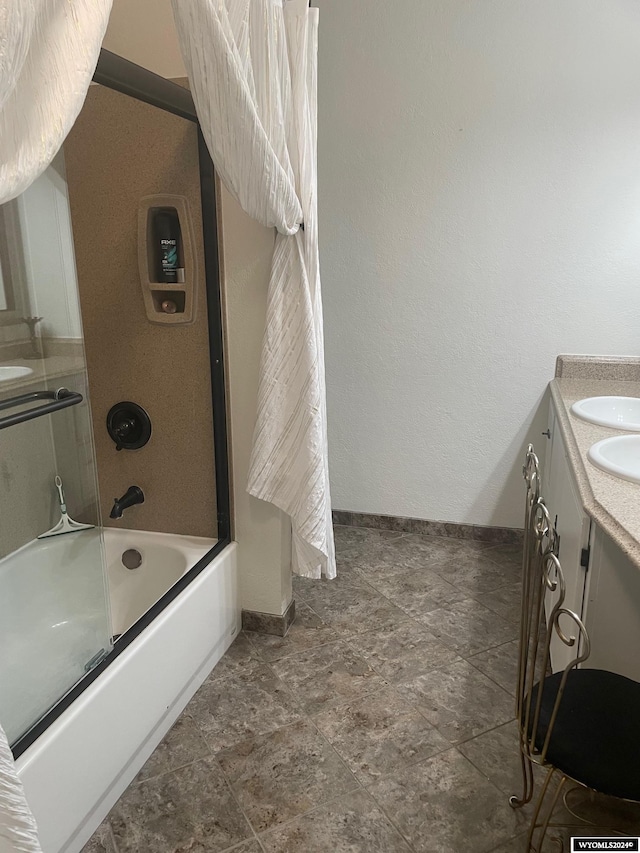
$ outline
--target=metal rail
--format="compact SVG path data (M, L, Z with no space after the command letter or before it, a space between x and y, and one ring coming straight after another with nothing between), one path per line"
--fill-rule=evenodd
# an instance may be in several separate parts
M23 394L0 402L0 411L12 408L37 400L49 400L53 401L18 413L0 418L0 430L64 409L82 402L83 397L80 393L71 391L65 388L61 388L55 391L42 390Z

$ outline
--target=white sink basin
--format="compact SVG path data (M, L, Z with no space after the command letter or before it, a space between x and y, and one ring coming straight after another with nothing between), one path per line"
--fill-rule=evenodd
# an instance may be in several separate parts
M0 366L0 382L14 380L25 377L33 373L32 368L21 366Z
M600 396L583 399L577 402L571 407L571 411L578 417L584 420L598 425L631 431L640 431L640 398L616 396Z
M588 451L588 458L598 468L620 478L640 484L640 435L623 435L610 437L595 443Z

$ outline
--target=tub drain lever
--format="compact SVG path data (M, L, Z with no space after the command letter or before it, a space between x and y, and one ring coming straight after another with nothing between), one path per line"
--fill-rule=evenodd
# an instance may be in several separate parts
M56 474L54 482L58 493L58 497L60 508L61 518L53 528L37 537L39 539L90 529L95 525L81 523L74 520L68 515L65 499L62 481L59 475Z

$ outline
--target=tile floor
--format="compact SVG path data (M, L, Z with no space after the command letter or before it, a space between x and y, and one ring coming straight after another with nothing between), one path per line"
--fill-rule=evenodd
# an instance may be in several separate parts
M530 811L514 812L507 803L508 795L521 790L514 713L519 596L519 553L516 547L349 527L336 527L339 578L331 582L294 581L298 617L286 638L244 633L236 641L86 847L84 853L406 853L521 853Z

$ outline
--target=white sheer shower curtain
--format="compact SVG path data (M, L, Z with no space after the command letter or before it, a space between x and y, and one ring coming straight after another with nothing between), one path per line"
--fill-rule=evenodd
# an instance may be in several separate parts
M309 577L336 576L329 486L322 312L318 255L316 151L317 124L316 89L318 10L308 8L307 0L275 0L172 0L174 15L199 119L214 163L227 188L254 219L277 230L268 295L266 324L261 362L257 415L248 487L250 494L276 505L291 517L293 533L293 566L295 572Z

